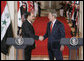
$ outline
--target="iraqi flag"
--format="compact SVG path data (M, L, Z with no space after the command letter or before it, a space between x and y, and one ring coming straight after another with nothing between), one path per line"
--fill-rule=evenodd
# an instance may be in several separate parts
M9 51L9 47L11 46L6 45L6 41L8 37L13 37L12 26L10 19L10 16L8 8L7 1L1 1L1 53L2 53L6 55L7 55ZM12 41L12 40L11 39L11 41Z
M24 20L26 20L25 15L26 11L27 13L28 7L27 1L19 1L17 2L18 6L18 11L17 9L18 13L18 27L22 27L22 22L23 24Z
M17 9L18 13L18 27L21 27L22 25L21 14L20 6L21 7L22 6L22 2L20 1L16 2L18 3L18 11Z

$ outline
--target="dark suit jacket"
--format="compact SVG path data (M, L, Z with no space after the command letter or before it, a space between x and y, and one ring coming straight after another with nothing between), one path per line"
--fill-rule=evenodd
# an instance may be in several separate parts
M50 27L51 23L50 21L47 25L47 30L45 36L44 34L44 38L45 40L48 36L48 46L50 46L51 44L52 49L60 49L60 39L65 37L65 32L64 25L59 21L57 19L52 29L52 32L50 34Z
M36 36L34 30L33 26L26 20L25 20L22 25L22 37L25 38L33 38L34 40L38 40L39 38L39 36ZM27 46L27 48L32 49L36 48L35 47L35 42L33 46Z

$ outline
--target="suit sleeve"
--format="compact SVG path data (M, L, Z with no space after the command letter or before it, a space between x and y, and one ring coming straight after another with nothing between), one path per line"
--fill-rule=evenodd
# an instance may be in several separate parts
M44 36L44 38L45 40L48 36L48 23L47 26L46 32Z
M22 29L24 29L26 34L28 34L28 35L36 40L40 39L38 38L40 37L36 35L31 32L26 24L23 24L22 27Z
M62 25L61 23L59 28L61 33L61 38L65 38L65 31L63 23Z

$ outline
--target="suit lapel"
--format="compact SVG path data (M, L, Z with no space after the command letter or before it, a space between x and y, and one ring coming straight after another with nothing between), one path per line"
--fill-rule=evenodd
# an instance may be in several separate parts
M27 20L29 27L29 29L34 33L35 33L34 30L32 23L31 25Z

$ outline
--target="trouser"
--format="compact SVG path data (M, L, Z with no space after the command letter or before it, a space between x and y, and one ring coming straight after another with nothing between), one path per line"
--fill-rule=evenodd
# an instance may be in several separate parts
M57 60L63 60L62 51L61 53L60 49L52 49L51 45L48 45L48 50L49 58L50 60L54 60L54 56L56 59Z
M27 48L27 49L24 50L24 59L27 60L31 60L31 51L33 50L31 50Z
M38 11L38 15L40 18L41 10L42 9L39 9Z
M64 15L66 18L66 11L64 11Z
M75 27L76 23L76 21L74 20L72 20L72 27Z

